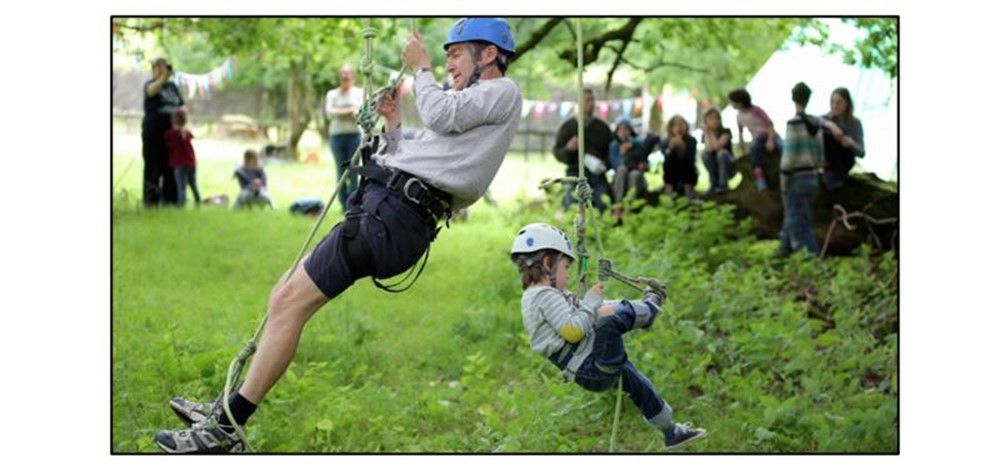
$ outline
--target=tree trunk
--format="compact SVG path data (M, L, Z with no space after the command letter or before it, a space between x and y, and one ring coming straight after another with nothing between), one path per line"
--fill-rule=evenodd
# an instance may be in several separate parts
M881 180L873 174L853 174L847 178L844 186L832 193L822 188L813 203L813 232L822 250L828 236L827 254L848 255L860 245L867 242L878 250L898 249L898 239L899 195L893 184ZM737 205L736 215L741 217L752 216L757 222L753 231L759 238L778 239L782 224L783 214L779 175L780 154L766 155L765 170L768 188L764 193L757 191L748 156L737 159L736 170L743 177L736 189L727 192L706 196L708 200ZM896 220L882 223L877 223L861 216L849 218L849 223L854 226L853 230L846 228L843 222L836 222L830 232L831 221L839 215L834 208L835 204L842 206L847 214L859 212L866 214L874 220Z
M301 63L293 61L289 68L287 101L289 125L288 156L295 160L299 159L297 147L312 118L311 107L309 103L309 96L304 67Z

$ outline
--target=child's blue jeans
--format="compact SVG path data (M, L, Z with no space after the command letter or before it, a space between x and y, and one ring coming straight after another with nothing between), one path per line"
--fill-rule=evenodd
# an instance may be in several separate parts
M640 410L649 424L658 429L665 430L671 424L672 410L656 391L648 378L639 371L635 367L628 359L622 336L633 328L635 317L634 307L647 306L640 302L621 301L616 307L613 315L599 318L592 352L584 361L576 373L575 382L582 387L591 391L604 391L616 387L620 376L622 380L622 388Z

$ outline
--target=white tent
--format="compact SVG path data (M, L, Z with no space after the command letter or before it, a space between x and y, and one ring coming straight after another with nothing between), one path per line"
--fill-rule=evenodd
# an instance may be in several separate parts
M777 132L783 136L786 122L794 112L790 89L799 81L805 82L814 91L806 112L819 115L829 112L829 98L834 88L845 87L850 91L854 104L854 115L862 121L867 156L858 160L853 171L873 172L885 180L896 180L898 168L898 120L896 83L883 71L845 64L840 55L832 55L813 45L798 45L791 39L773 54L746 86L754 104L763 108L774 121ZM823 20L830 28L830 41L851 47L862 32L836 19ZM723 110L723 123L735 132L737 128L734 108L728 107Z

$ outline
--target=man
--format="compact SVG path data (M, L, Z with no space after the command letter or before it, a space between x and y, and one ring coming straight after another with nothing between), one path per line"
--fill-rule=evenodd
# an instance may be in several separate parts
M584 124L585 166L585 177L593 192L593 203L602 213L607 208L601 196L612 192L605 174L610 167L608 151L614 136L608 124L594 115L594 90L588 87L584 91L584 106L583 113L585 120ZM579 176L578 137L578 120L574 117L562 123L557 133L553 152L557 160L567 165L566 176L575 177ZM563 204L565 210L574 200L575 183L570 185Z
M799 82L791 89L792 99L795 106L795 116L787 122L784 145L780 163L781 176L780 180L784 215L782 228L780 232L780 244L776 255L782 258L805 247L811 255L820 256L820 250L812 229L812 212L811 205L819 187L819 174L824 162L824 155L821 129L825 127L840 131L831 122L808 115L805 111L811 95L811 90L804 82Z
M329 126L329 144L335 161L337 180L341 178L357 148L361 140L360 130L355 122L356 117L363 100L363 91L354 85L355 72L351 66L346 64L339 70L340 86L329 91L326 96L325 103L325 111L330 121ZM357 177L351 173L338 194L338 198L344 213L348 207L347 203L348 197L357 187Z
M217 405L205 416L205 406L179 398L170 403L184 420L194 423L189 430L159 432L154 439L160 448L171 453L214 452L236 452L244 449L232 425L243 425L285 371L292 359L305 323L318 309L365 275L386 279L414 265L437 234L436 224L449 211L470 205L484 193L495 176L515 134L520 116L521 96L518 85L503 75L515 50L514 38L506 21L498 18L465 18L454 24L444 45L448 71L455 87L447 93L435 84L430 57L419 33L413 32L403 50L402 62L415 71L414 88L417 110L427 129L403 141L398 103L394 93L384 95L377 112L385 118L384 147L360 172L364 179L351 201L351 208L343 222L334 227L300 265L290 272L288 282L279 282L272 291L264 334L244 382L228 401L235 421L231 421Z
M152 65L154 77L144 82L144 115L142 123L142 153L144 166L143 173L143 204L147 207L153 207L162 204L176 205L178 198L177 186L168 159L168 148L164 135L172 126L172 116L175 110L184 106L184 101L177 86L171 79L174 73L172 66L166 59L161 57L154 60Z

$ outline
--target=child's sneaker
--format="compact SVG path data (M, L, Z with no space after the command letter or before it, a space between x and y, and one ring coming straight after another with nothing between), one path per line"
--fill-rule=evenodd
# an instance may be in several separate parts
M218 422L217 416L213 414L195 424L189 429L174 431L160 431L154 438L155 442L159 448L165 452L173 454L202 453L239 453L245 451L245 445L236 432L234 427L221 425Z
M187 400L185 397L173 397L169 403L171 408L179 418L187 424L190 425L200 422L211 414L216 403L215 401L205 403Z
M680 424L675 424L673 428L670 432L665 433L665 445L668 450L674 449L682 446L692 441L702 438L707 435L707 431L702 428L692 428L690 422Z
M661 311L664 298L663 294L650 287L647 287L644 292L644 301L652 305L650 308L650 315L645 324L640 325L640 328L646 329L650 328L658 315Z

